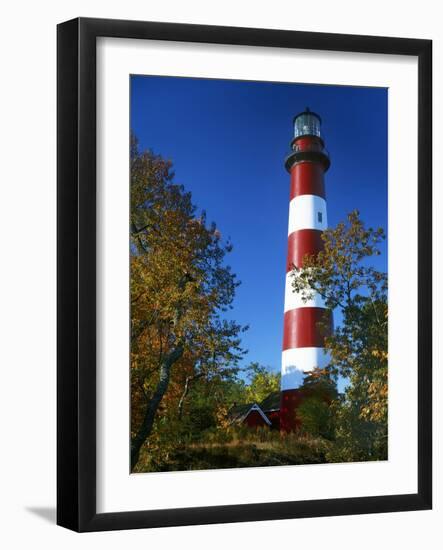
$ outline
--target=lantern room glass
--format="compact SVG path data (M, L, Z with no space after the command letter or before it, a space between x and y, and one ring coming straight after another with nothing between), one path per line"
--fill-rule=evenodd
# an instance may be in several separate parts
M306 135L321 137L320 128L320 121L318 117L312 113L306 112L301 114L295 119L294 124L294 138L297 138L301 136L308 136Z

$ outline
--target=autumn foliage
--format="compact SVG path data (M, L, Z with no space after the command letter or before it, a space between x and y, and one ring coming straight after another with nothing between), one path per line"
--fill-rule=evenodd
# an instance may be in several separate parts
M329 373L333 377L341 376L348 380L348 385L344 393L332 402L335 426L335 445L329 457L335 460L376 460L387 459L388 369L388 324L387 273L375 269L368 260L380 254L379 245L385 237L381 229L365 228L357 210L348 215L348 220L324 231L322 237L324 244L323 250L315 257L305 257L304 269L293 269L293 287L296 292L301 292L306 300L315 291L323 297L327 306L341 314L342 320L331 335L327 337L325 347L330 355Z
M173 183L172 164L149 151L139 152L135 138L131 144L131 209L130 224L131 244L131 455L133 468L138 461L140 449L167 418L169 425L183 420L183 412L191 386L200 381L200 406L204 408L218 399L223 385L237 373L237 364L243 353L240 344L240 333L245 329L233 321L226 320L222 315L231 305L238 282L228 266L224 265L225 255L231 251L230 242L224 243L220 233L214 224L207 224L205 214L197 211L184 187ZM209 424L219 412L215 405L208 416L207 412L201 414Z

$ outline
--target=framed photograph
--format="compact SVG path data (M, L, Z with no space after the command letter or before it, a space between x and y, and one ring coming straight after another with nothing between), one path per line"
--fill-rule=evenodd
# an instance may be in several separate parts
M432 222L431 83L432 43L428 40L81 18L58 25L58 524L76 532L430 509L432 505L432 356Z

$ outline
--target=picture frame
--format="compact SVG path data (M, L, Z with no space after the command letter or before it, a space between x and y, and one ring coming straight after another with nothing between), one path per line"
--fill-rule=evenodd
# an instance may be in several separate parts
M59 24L57 31L57 179L58 183L57 300L57 524L79 532L297 518L419 510L432 508L432 163L432 44L430 40L260 29L133 21L79 18ZM254 503L97 513L97 352L97 254L97 147L97 39L101 37L147 41L160 41L299 50L409 56L418 59L418 136L417 204L418 212L418 295L417 418L418 437L417 446L417 493Z

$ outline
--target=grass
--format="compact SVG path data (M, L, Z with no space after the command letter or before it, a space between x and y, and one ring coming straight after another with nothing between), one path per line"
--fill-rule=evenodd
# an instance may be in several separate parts
M284 434L266 429L252 430L248 428L237 428L207 431L200 441L172 445L167 449L157 449L146 447L142 450L140 460L136 468L135 472L164 471L204 470L212 469L311 464L327 463L326 454L331 445L326 439L296 434Z

